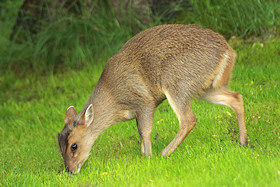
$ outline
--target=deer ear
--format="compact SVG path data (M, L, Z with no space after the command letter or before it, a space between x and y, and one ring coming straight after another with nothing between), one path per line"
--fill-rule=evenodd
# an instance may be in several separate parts
M76 116L77 118L77 113L74 107L75 106L72 106L68 107L68 108L66 112L65 117L64 119L65 123L69 123L70 121L70 123L75 120Z
M92 104L90 104L86 110L85 115L84 113L85 124L88 128L89 124L90 126L94 118L94 112Z

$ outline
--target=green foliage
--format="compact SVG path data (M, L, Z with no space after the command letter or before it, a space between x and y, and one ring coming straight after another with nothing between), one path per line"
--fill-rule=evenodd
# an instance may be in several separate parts
M237 36L241 38L247 38L253 36L260 36L265 35L274 31L279 28L280 22L280 4L278 0L233 0L223 0L225 1L217 0L207 0L203 1L199 0L190 0L192 9L192 11L188 10L182 10L182 13L179 17L179 22L184 23L194 23L205 27L210 28L222 34L227 38L229 38L232 36Z
M42 7L50 16L44 19L40 16L35 21L32 27L36 27L37 33L30 34L28 30L20 29L16 35L18 38L14 40L22 42L15 42L9 40L16 20L18 10L21 5L22 1L6 1L0 2L0 28L0 73L9 69L24 72L31 69L40 72L56 72L68 67L69 68L79 69L94 64L105 56L110 56L118 51L123 44L136 33L146 28L141 23L131 7L126 10L120 11L121 16L116 17L111 0L104 1L94 1L89 5L82 4L76 13L66 11L61 7L56 10L57 14L51 15L54 11L49 10L47 6ZM269 35L279 30L280 20L280 6L279 1L275 0L246 0L248 1L238 0L234 1L228 0L222 1L214 0L200 1L192 0L188 1L178 0L165 1L159 1L151 7L154 17L150 25L155 25L163 23L183 23L187 24L194 23L214 30L221 33L228 39L232 36L243 38L247 38L253 36L260 36Z
M3 23L7 26L5 38L0 38L0 40L5 40L5 44L1 44L0 59L0 71L8 68L18 70L22 70L22 68L31 69L42 71L55 71L61 67L80 68L90 64L95 64L97 60L103 56L110 56L116 52L131 36L133 19L128 19L120 25L113 12L110 11L112 5L102 2L97 4L93 2L92 7L83 7L83 10L78 14L63 14L54 19L54 21L50 23L45 23L47 20L38 20L40 21L41 28L39 32L28 37L19 43L11 42L8 40L12 27L8 19Z
M12 71L8 71L0 75L0 147L0 186L135 186L278 186L280 182L280 133L279 118L280 92L279 88L280 76L280 38L252 44L236 39L229 42L236 50L238 56L230 88L243 94L245 106L245 112L249 141L249 147L242 147L238 145L238 129L235 114L227 107L214 105L204 101L194 100L192 106L198 120L196 127L169 158L161 158L160 153L175 136L178 130L178 120L166 101L161 104L155 114L152 136L153 156L149 158L141 157L140 152L140 141L135 120L113 126L100 136L94 145L89 158L82 168L79 174L75 176L64 172L63 162L57 144L57 134L64 126L63 121L66 109L70 105L74 105L78 111L82 109L90 95L102 71L102 65L98 65L77 71L71 70L43 76L29 74L22 77ZM107 55L102 61L107 59Z

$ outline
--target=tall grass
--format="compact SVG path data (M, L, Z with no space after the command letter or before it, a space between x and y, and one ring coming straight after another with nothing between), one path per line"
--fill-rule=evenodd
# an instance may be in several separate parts
M186 23L194 23L205 27L210 28L222 34L227 38L229 38L232 36L237 36L241 38L247 38L253 36L262 36L276 31L276 29L279 29L280 21L280 2L277 0L233 0L226 0L222 1L218 0L206 0L204 1L190 0L191 4L191 10L182 10L177 22Z
M92 64L102 56L109 56L116 52L131 36L131 26L133 23L133 18L127 20L121 25L114 15L110 8L111 4L105 3L98 3L86 8L78 14L75 15L67 14L60 17L54 21L48 24L41 23L42 27L39 32L31 37L27 37L26 41L20 43L10 42L6 40L5 46L2 45L0 64L2 70L7 68L14 69L31 68L35 70L49 70L54 71L58 68L61 68L61 65L73 68L80 68L88 64ZM5 40L9 35L7 33ZM11 25L10 28L7 29L11 30Z
M30 69L42 72L58 71L66 67L78 69L90 65L94 64L105 56L112 56L131 37L141 30L145 29L145 26L141 24L136 14L130 6L129 10L117 19L112 5L111 0L107 0L85 6L82 6L82 10L77 14L67 14L59 13L52 23L38 22L39 32L31 37L26 33L27 39L21 43L16 43L8 39L10 35L17 16L17 11L23 1L5 1L0 3L1 11L0 28L0 73L8 69L12 69L18 71L30 70ZM223 1L215 0L198 1L194 0L185 1L181 0L175 0L171 1L165 1L156 8L152 8L154 17L149 25L156 25L164 23L183 23L187 24L194 23L214 30L224 35L227 39L232 36L236 36L240 38L247 38L253 36L262 36L270 34L279 29L280 21L280 3L276 0L246 0L248 1L238 0L234 1L228 0ZM64 12L58 8L57 12Z

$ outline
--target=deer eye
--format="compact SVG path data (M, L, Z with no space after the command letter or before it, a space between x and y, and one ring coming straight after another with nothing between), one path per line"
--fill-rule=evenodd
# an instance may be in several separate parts
M76 143L74 143L73 145L72 143L71 150L73 153L76 152L76 151L78 147Z

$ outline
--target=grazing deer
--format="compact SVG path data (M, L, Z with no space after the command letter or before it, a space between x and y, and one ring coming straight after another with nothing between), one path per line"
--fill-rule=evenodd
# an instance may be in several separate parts
M235 53L222 36L208 29L204 29L194 25L171 24L154 27L141 32L131 39L109 60L93 92L81 113L77 114L73 106L68 107L64 120L66 125L58 135L58 141L66 170L72 173L78 173L81 167L89 155L92 146L99 135L115 123L136 118L141 141L141 153L147 156L152 156L151 135L154 113L157 107L163 100L167 99L178 118L180 127L178 133L168 146L161 152L162 156L168 156L173 152L196 125L196 118L191 108L191 99L195 97L204 99L211 102L228 106L233 109L237 116L239 129L239 141L241 145L247 145L247 136L242 95L228 90L225 87L229 82L235 61Z

